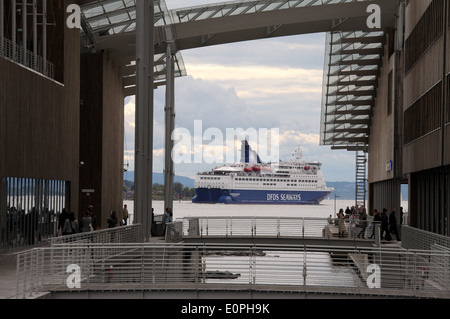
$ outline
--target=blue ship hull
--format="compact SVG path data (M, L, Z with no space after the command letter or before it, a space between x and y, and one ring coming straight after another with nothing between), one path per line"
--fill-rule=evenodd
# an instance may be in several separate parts
M308 205L314 205L318 204L330 194L330 191L290 191L268 190L227 190L215 188L196 188L196 195L192 200L193 203L212 203L235 204L294 204L299 205L303 204Z

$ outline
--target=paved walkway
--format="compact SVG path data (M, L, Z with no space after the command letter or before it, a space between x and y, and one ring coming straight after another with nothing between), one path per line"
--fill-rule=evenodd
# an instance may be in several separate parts
M0 299L9 299L15 298L16 292L16 280L17 258L17 253L28 250L34 248L48 246L44 244L44 245L35 246L31 247L23 247L15 249L0 251Z

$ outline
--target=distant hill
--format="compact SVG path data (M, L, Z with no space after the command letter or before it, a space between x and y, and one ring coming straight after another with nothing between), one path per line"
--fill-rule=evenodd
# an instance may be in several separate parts
M179 176L175 175L174 178L174 182L178 182L182 184L183 184L184 187L194 188L194 180L190 178L182 176ZM164 174L162 173L156 173L154 172L152 176L152 184L164 184ZM134 183L134 172L132 171L128 171L124 173L124 180Z
M334 188L334 192L330 194L330 198L334 198L335 195L338 196L338 199L343 200L347 200L354 199L355 197L355 183L353 182L326 182L326 186Z
M327 186L334 188L334 192L330 194L330 198L334 198L335 194L341 200L350 200L355 198L355 182L326 182ZM194 188L194 180L190 178L176 175L174 178L174 182L179 182L185 187ZM164 173L153 173L153 184L157 183L163 185L164 183ZM129 186L134 183L134 172L125 172L124 175L124 180L128 182L125 183ZM406 188L406 190L402 188L402 199L407 201L408 197L408 193Z

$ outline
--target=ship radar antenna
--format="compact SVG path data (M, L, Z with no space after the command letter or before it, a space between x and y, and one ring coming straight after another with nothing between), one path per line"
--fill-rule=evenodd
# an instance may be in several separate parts
M302 151L300 146L298 146L298 147L295 151L295 161L300 161L302 158Z

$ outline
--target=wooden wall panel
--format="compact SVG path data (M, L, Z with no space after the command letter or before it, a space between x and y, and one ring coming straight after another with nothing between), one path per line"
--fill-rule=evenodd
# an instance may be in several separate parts
M405 76L404 81L404 103L403 107L404 111L413 105L417 100L423 96L434 86L443 79L444 61L444 37L440 36L417 62ZM431 133L403 146L403 173L408 174L440 166L442 163L442 129ZM413 27L419 20L424 13L431 1L411 1L407 8L406 29L406 36L408 36ZM406 130L411 128L405 127Z
M102 182L101 178L102 164L102 128L103 122L102 118L103 110L103 62L103 53L83 55L81 61L81 96L82 104L80 107L80 160L83 164L80 168L80 185L79 189L80 203L80 213L87 209L89 205L93 205L96 216L97 224L101 219L101 199L102 193L101 188ZM82 191L88 189L95 191L87 193Z
M103 145L102 149L103 155L102 178L102 223L105 222L111 211L115 211L120 220L121 210L123 206L123 189L124 125L124 99L122 79L119 76L119 70L105 53L104 58L104 64L103 81L104 85L103 96Z
M98 227L103 228L107 227L106 220L113 210L119 217L123 201L123 152L124 130L124 98L122 82L117 68L109 58L107 53L102 52L94 54L89 54L82 57L81 80L81 97L84 103L80 111L80 134L81 138L80 149L80 158L85 164L80 170L80 207L85 210L91 203L94 207ZM93 189L94 193L87 194L82 192L83 189Z
M21 66L0 58L0 68L1 72L0 81L0 176L7 176L60 180L64 180L70 182L72 186L71 199L72 206L70 210L78 211L78 171L79 149L79 83L80 35L79 30L69 30L64 25L60 26L64 31L64 52L52 52L64 56L64 85L48 79ZM65 1L65 5L74 1Z
M394 154L393 152L394 148L394 120L393 111L388 115L388 75L393 70L394 64L394 59L388 57L387 47L385 47L385 55L383 58L383 66L380 71L380 76L378 79L377 95L375 101L375 106L373 109L373 115L370 129L369 144L369 151L368 178L370 183L392 179L393 177L392 172L386 172L386 164L389 160L393 160ZM393 101L390 102L394 105Z
M409 36L419 20L432 1L433 0L414 0L410 1L406 8L405 31L405 38L409 37Z

